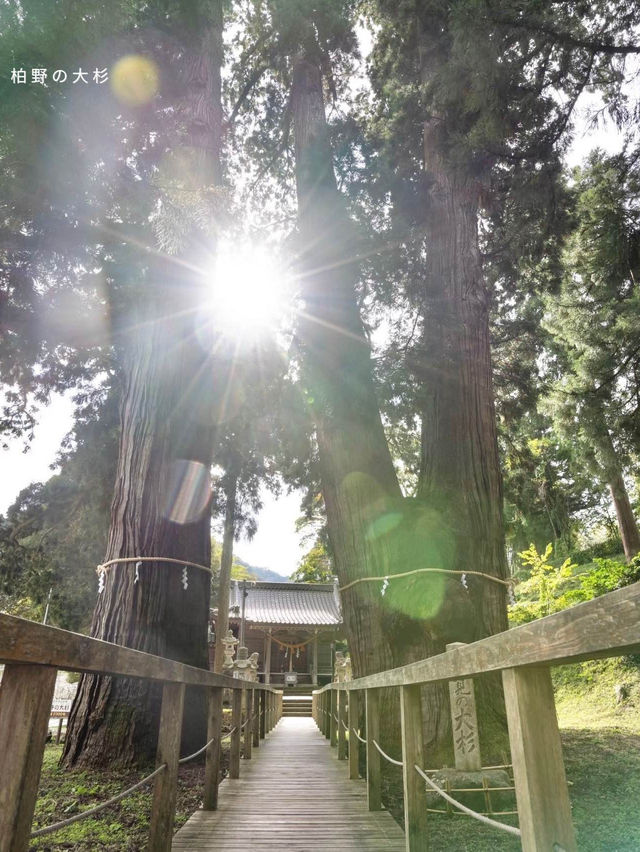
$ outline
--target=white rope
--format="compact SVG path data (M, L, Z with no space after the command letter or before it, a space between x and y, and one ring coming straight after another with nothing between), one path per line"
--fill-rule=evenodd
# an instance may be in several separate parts
M127 563L158 562L174 564L184 567L187 566L198 568L211 574L213 569L204 565L186 560L181 560L173 558L163 557L138 557L115 558L100 564L96 567L96 572L100 574L113 565L121 563Z
M94 814L119 801L126 797L147 784L152 779L167 768L167 764L163 764L153 772L131 787L108 800L96 806L71 817L35 831L31 833L30 838L38 837L52 833L62 828L67 825L74 823Z
M365 744L369 741L368 740L361 737L359 733L354 729L356 728L351 728L351 730L360 741L364 744Z
M458 570L439 568L422 568L390 575L365 577L356 579L338 588L338 591L343 592L361 582L385 582L387 585L390 580L416 575L423 573L440 573L465 576L470 575L479 576L510 588L517 582L514 578L503 579L483 572L472 570Z
M194 759L205 751L209 746L213 744L217 737L214 737L205 744L202 748L190 755L182 758L178 762L179 764L183 764L188 762Z
M345 724L343 720L341 720L341 723L346 732L347 731L349 730L347 725Z
M225 740L229 738L236 732L237 728L237 726L233 727L228 733L221 737L221 741Z
M403 767L403 761L399 761L394 759L387 754L380 746L375 739L371 741L380 753L385 759L391 763Z
M451 797L442 788L426 775L424 771L415 763L414 768L433 790L461 811L483 823L502 830L515 836L520 837L521 833L520 829L489 818L472 810Z

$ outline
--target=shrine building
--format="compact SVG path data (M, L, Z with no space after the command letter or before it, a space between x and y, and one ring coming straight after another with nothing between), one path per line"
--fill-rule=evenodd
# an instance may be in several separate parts
M336 642L344 639L342 615L338 590L333 584L285 583L231 580L229 626L233 633L248 649L249 655L258 652L258 678L261 682L290 687L324 685L332 680ZM212 626L216 635L215 623L217 611L212 610Z

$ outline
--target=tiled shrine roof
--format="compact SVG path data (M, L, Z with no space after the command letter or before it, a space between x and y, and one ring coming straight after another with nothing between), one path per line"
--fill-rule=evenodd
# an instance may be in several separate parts
M266 625L311 625L326 626L343 624L338 592L332 584L277 583L272 582L246 581L247 593L245 615L245 622ZM232 581L230 592L230 619L239 619L242 611L242 581Z

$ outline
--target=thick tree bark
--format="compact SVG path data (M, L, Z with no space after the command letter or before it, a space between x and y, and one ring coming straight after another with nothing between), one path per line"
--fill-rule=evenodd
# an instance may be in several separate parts
M616 513L618 525L627 561L631 561L640 551L640 533L629 498L622 474L619 473L608 482Z
M232 473L228 481L226 496L225 516L217 600L218 615L216 621L216 642L214 652L214 672L221 673L224 659L224 646L221 639L226 635L229 624L229 608L230 582L233 559L233 548L235 532L235 516L236 506L237 476Z
M616 513L618 527L627 561L631 560L640 550L640 532L633 511L624 480L618 455L606 422L606 418L602 405L598 401L596 409L592 409L592 417L591 422L587 421L587 426L592 425L592 439L596 447L601 468L604 474L603 478L609 488Z
M292 98L295 138L302 290L306 305L297 330L307 391L316 428L322 489L327 513L329 535L340 585L365 577L393 575L414 568L478 567L452 518L428 500L403 499L383 431L372 376L369 344L365 337L355 295L357 278L356 245L344 202L336 188L325 119L320 70L315 63L300 57L295 65ZM458 579L442 573L426 573L410 579L392 580L384 591L379 583L359 583L342 593L345 626L356 675L362 675L440 653L448 641L467 641L506 628L505 594L490 581L466 590ZM494 527L482 529L482 520L500 518L499 472L495 489L477 496L475 517L476 547L487 570L497 574L506 570L504 554L499 551L500 538ZM438 686L425 691L425 737L432 760L450 761L452 750L447 689ZM389 706L386 714L386 738L393 738L397 707ZM487 339L481 336L476 345L485 359L489 351L482 348ZM484 424L495 442L495 424ZM481 471L485 460L470 456ZM498 500L498 507L487 507L485 500ZM451 417L451 412L441 408L438 417ZM481 413L485 419L493 415L490 407ZM444 419L438 429L444 431L450 426Z
M137 556L176 558L210 566L209 482L213 437L210 395L211 354L199 344L197 313L204 300L206 283L201 275L185 274L183 265L158 262L149 269L146 303L131 323L124 352L120 447L106 560ZM207 639L211 574L197 568L188 568L186 589L181 566L145 561L137 570L131 562L110 567L94 613L91 636L208 668ZM145 681L83 675L73 706L62 760L65 765L136 765L154 757L159 715L159 690ZM186 96L181 107L198 156L204 187L220 180L222 13L217 3L218 16L205 30L198 50L187 64ZM182 749L198 748L205 740L204 696L194 691L186 700ZM191 263L200 261L197 235L184 253Z
M448 531L452 545L450 567L456 570L470 569L503 579L508 576L504 538L502 481L498 451L489 333L490 298L484 280L478 241L479 185L477 179L448 163L443 155L438 122L424 124L425 161L431 188L427 218L427 263L424 298L423 359L416 367L425 397L422 418L421 464L418 497L434 511ZM447 607L433 623L433 654L443 650L448 641L472 642L507 628L506 587L482 577L468 576L465 581L468 592L458 583L449 583L448 599L453 602L457 617L451 623ZM478 680L480 722L484 729L485 750L493 748L496 757L507 742L501 685L495 678ZM435 717L444 715L442 695L435 689L427 698L428 712Z
M383 575L389 571L384 550L366 531L398 502L401 496L382 427L371 375L370 352L355 299L356 264L353 258L354 244L346 211L336 186L325 117L321 73L317 64L299 56L294 69L292 108L295 139L301 279L305 307L297 332L304 372L303 379L314 419L319 450L322 489L327 515L329 536L341 585L361 577ZM355 673L361 675L392 667L393 659L388 639L383 633L383 609L379 586L363 582L342 594L345 623Z

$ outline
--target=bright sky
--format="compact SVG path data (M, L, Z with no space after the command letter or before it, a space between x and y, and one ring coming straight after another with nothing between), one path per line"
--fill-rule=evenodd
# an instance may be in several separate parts
M64 436L71 427L73 407L69 393L64 396L54 396L50 404L41 411L33 442L25 454L23 441L12 441L8 450L0 450L0 513L5 512L21 490L32 482L46 480L52 473L51 468ZM295 570L303 552L300 547L300 534L295 533L295 522L300 513L300 494L284 495L276 499L266 491L263 497L264 506L258 517L258 531L252 542L240 541L236 548L238 556L255 566L269 568L283 575L289 575ZM571 166L579 164L592 148L599 147L611 153L620 149L622 140L615 127L609 124L592 131L578 131L566 159ZM581 100L581 113L600 106L598 96L586 95ZM640 80L636 80L634 88L640 85Z

